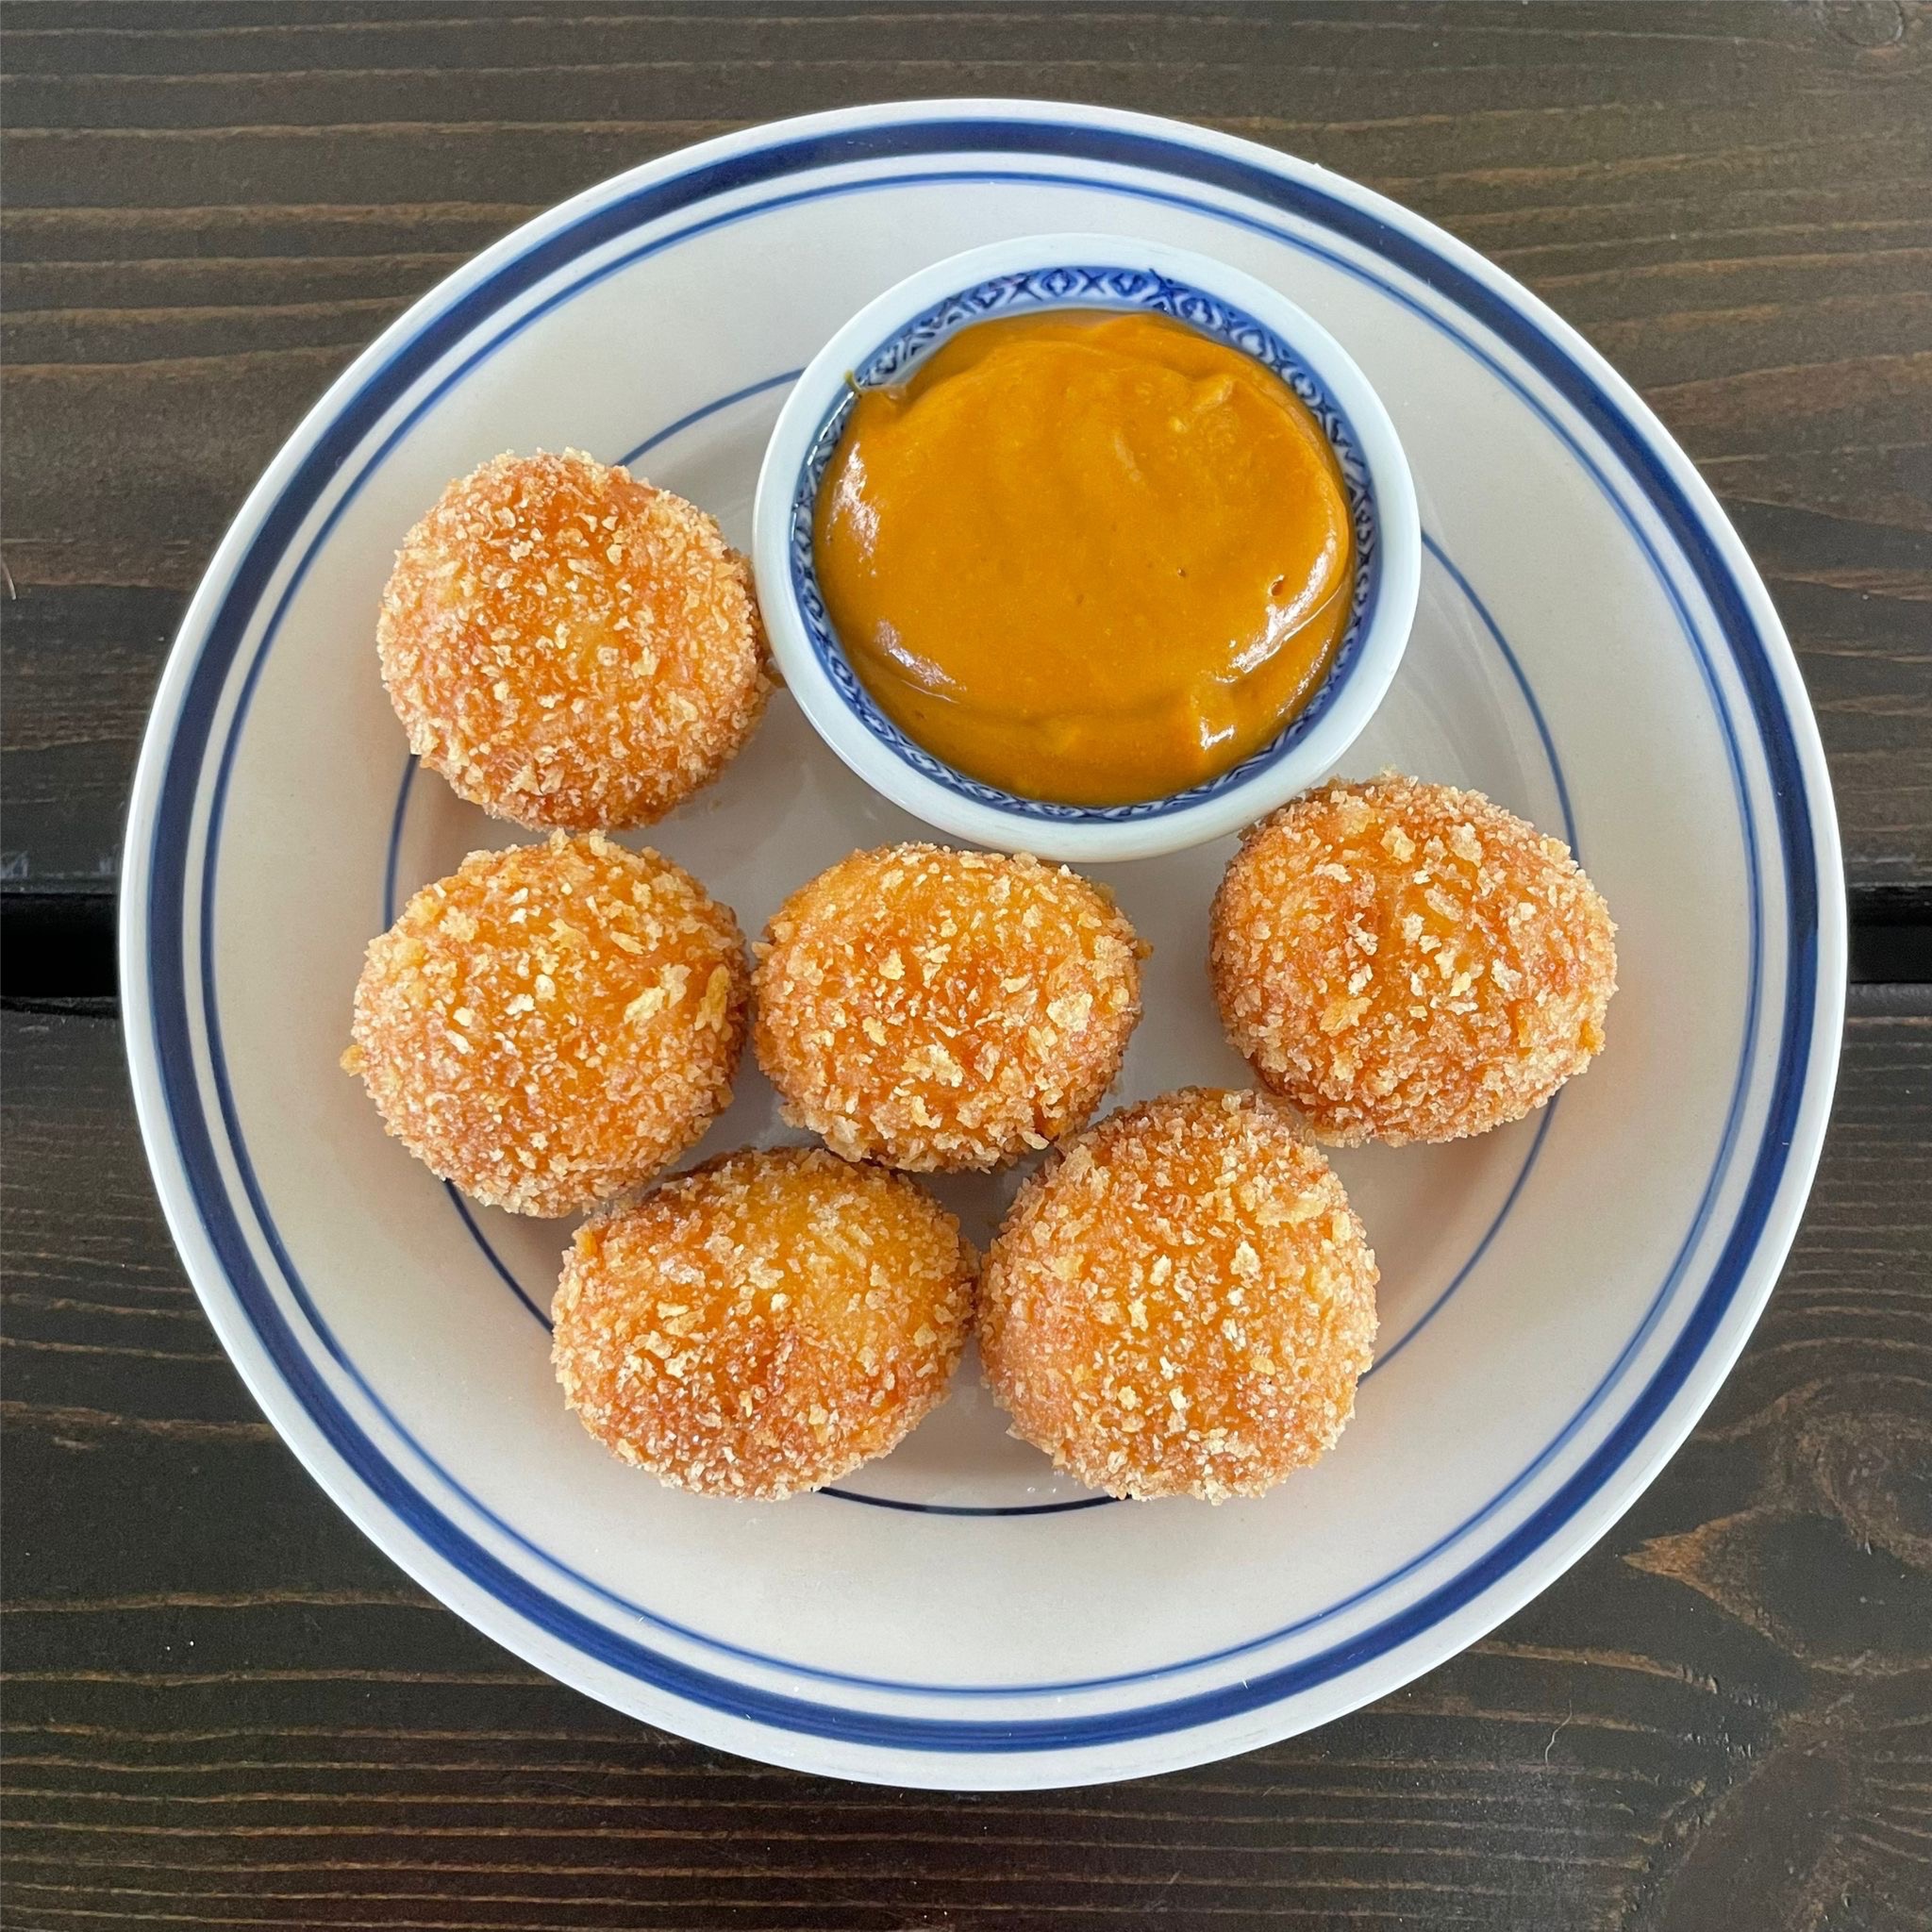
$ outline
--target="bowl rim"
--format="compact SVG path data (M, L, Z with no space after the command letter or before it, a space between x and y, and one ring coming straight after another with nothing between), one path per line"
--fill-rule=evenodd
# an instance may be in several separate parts
M1013 238L948 256L892 284L835 330L793 384L768 441L755 495L753 561L766 630L777 669L820 739L876 792L941 831L982 844L1066 860L1120 860L1173 853L1242 828L1332 772L1385 697L1405 651L1418 604L1422 545L1417 497L1403 446L1379 395L1337 339L1297 305L1259 279L1201 252L1130 236L1067 231ZM936 309L994 279L1056 270L1143 274L1210 298L1263 330L1310 379L1340 421L1362 474L1362 507L1373 521L1371 567L1357 582L1357 615L1313 703L1241 764L1199 788L1198 800L1181 792L1126 808L1075 808L1020 798L954 770L883 719L871 723L827 670L801 596L794 532L802 503L815 492L814 456L848 404L852 371L865 367ZM964 312L942 323L900 368L911 367L976 316ZM1084 290L1064 302L1068 308L1107 307Z

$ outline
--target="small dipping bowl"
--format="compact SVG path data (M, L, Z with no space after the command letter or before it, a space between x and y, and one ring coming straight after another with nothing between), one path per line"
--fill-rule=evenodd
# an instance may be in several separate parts
M1257 278L1191 251L1117 237L1064 234L1015 239L958 255L908 277L867 305L830 339L801 375L780 413L763 459L755 503L753 558L762 612L778 670L808 718L836 756L889 800L940 830L972 844L1087 863L1169 854L1241 828L1332 773L1387 692L1413 626L1420 579L1420 525L1412 479L1396 432L1374 389L1337 341L1301 309ZM1170 794L1130 804L1085 807L1023 797L967 775L923 748L887 716L852 668L828 616L814 564L814 515L821 482L841 437L857 389L904 383L925 357L957 331L983 322L1052 309L1141 311L1172 317L1253 358L1284 380L1322 425L1340 464L1357 543L1351 615L1322 683L1276 738L1219 776Z

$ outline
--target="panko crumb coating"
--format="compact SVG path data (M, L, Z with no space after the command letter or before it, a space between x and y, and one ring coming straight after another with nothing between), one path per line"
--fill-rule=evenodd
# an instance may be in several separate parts
M1443 1141L1481 1133L1538 1108L1603 1047L1605 1011L1616 986L1615 929L1603 900L1564 846L1478 794L1389 774L1364 783L1335 782L1304 795L1252 829L1226 872L1212 908L1210 969L1226 1034L1266 1084L1300 1108L1317 1137L1332 1143Z
M604 1446L665 1481L703 1494L774 1499L824 1485L891 1449L945 1395L971 1325L975 1257L955 1221L916 1181L815 1148L737 1152L662 1184L635 1205L591 1219L577 1232L555 1298L553 1359L569 1405Z
M561 455L501 456L453 484L406 540L382 599L376 635L384 681L413 751L466 798L494 814L535 828L619 828L651 824L717 775L751 734L767 697L763 639L748 567L708 516L682 499L572 450Z
M1024 1187L987 1257L980 1295L980 1345L988 1383L1020 1435L1085 1483L1122 1498L1189 1494L1212 1502L1260 1494L1333 1446L1349 1418L1376 1331L1374 1258L1337 1175L1285 1108L1262 1094L1188 1089L1122 1110L1072 1140Z
M341 1065L362 1077L390 1131L441 1176L485 1204L536 1216L567 1214L642 1183L695 1141L728 1103L747 1024L749 973L736 918L678 866L650 850L634 854L594 833L574 839L557 832L546 844L472 854L453 875L415 893L389 932L372 941L356 993L352 1041Z
M1140 962L1147 951L1107 892L1070 871L1032 858L910 843L851 855L797 890L770 922L755 973L757 1059L780 1094L787 1119L822 1136L837 1153L916 1171L987 1170L1008 1162L1086 1122L1115 1077L1140 1013Z

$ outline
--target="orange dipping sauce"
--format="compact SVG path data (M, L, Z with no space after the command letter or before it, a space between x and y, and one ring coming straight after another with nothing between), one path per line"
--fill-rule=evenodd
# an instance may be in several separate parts
M1212 779L1275 738L1320 687L1348 619L1356 551L1340 466L1317 420L1281 379L1247 356L1165 316L1096 310L1061 310L970 325L945 342L900 387L860 391L822 484L815 510L815 563L828 611L850 663L881 708L912 739L960 772L1022 796L1089 807L1147 801Z

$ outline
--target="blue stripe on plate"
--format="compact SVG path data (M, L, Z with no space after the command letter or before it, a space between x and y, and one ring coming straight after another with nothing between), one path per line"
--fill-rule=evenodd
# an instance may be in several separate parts
M1641 430L1536 322L1449 258L1367 209L1248 159L1124 128L993 118L912 120L777 142L637 189L536 243L425 321L320 430L236 566L182 695L159 793L149 857L150 1023L181 1162L229 1283L267 1353L325 1439L397 1522L519 1618L591 1658L716 1711L792 1731L885 1748L987 1752L1062 1749L1181 1730L1249 1711L1361 1666L1416 1638L1500 1581L1587 1507L1659 1418L1694 1368L1729 1307L1763 1231L1787 1163L1815 1024L1819 974L1818 875L1801 762L1770 656L1718 545ZM586 251L712 195L851 160L952 153L1017 153L1145 168L1241 194L1318 224L1401 268L1488 326L1600 435L1639 483L1711 606L1751 704L1771 776L1786 887L1789 960L1775 1089L1738 1217L1683 1331L1602 1446L1531 1517L1454 1579L1346 1643L1238 1685L1115 1712L1014 1722L904 1717L835 1707L748 1687L650 1650L557 1601L472 1539L411 1487L343 1410L277 1309L237 1221L198 1091L186 951L192 806L223 689L255 611L295 534L342 465L398 397L470 330ZM249 666L217 773L201 921L202 994L217 1095L246 1192L306 1317L315 1316L271 1227L236 1132L209 979L215 841L234 739L261 662ZM1753 877L1753 1027L1761 978L1757 855L1738 746L1695 628L1690 630L1729 743ZM1645 1330L1649 1331L1709 1215L1716 1178ZM1549 411L1474 341L1461 340L1576 447ZM1674 598L1675 587L1624 503L1610 496ZM1211 205L1199 210L1307 245L1268 224ZM1078 184L1200 207L1176 194L1084 179ZM1720 1162L1735 1151L1736 1104Z

